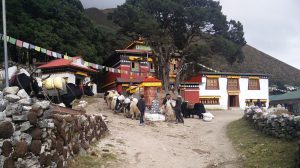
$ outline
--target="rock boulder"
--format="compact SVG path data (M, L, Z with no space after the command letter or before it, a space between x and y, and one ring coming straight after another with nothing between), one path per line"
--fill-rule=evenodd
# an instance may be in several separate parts
M4 91L4 95L12 94L15 95L18 93L19 89L18 87L14 86L15 87L10 87L4 88L3 93Z

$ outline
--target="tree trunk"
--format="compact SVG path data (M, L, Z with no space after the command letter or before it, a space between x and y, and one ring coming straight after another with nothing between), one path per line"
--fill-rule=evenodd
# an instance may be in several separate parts
M182 56L179 63L178 68L178 69L175 80L174 86L175 94L179 95L178 94L178 91L184 75L185 73L185 58L186 60L185 56Z
M170 92L169 91L169 72L166 67L167 66L162 66L162 72L163 76L162 74L163 80L163 86L166 93Z
M160 46L157 48L158 54L157 52L158 62L159 69L158 76L162 75L161 76L161 79L163 83L163 87L166 93L170 92L169 91L169 71L170 63L169 65L170 57L170 48L171 47L163 45L165 46Z

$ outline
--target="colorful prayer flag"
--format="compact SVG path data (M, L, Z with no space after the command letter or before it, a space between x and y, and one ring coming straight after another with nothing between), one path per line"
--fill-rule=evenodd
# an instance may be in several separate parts
M104 69L107 71L109 71L109 68L107 67Z
M23 42L23 47L28 49L29 47L29 43L25 42Z
M34 49L39 52L41 51L41 47L37 46L36 45Z
M84 65L84 62L86 62L82 59L79 60L81 61L80 64L83 65Z
M52 52L52 56L56 58L57 58L57 53L56 52Z
M7 42L9 42L10 37L8 36L6 36ZM2 35L1 39L4 40L4 36Z
M33 49L34 50L35 49L35 45L31 44L29 44L29 49Z
M23 47L23 41L19 40L16 40L16 46L21 47Z
M88 66L89 64L89 63L85 61L84 64L84 66Z
M10 43L15 45L16 43L16 39L11 37L10 37L8 41Z
M46 53L48 56L52 56L52 51L48 50L47 49Z
M57 54L57 58L62 58L62 54L58 53Z
M69 56L65 55L64 54L64 59L69 60Z
M39 49L41 50L41 52L46 54L47 50L44 48Z

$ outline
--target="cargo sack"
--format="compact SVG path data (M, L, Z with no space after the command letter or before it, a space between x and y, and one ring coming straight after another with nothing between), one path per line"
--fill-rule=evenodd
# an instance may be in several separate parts
M47 79L44 81L43 80L43 84L44 88L48 89L48 90L56 88L54 87L53 78L49 78Z
M64 78L60 77L57 77L53 78L49 78L44 81L43 82L43 86L47 89L49 90L53 89L66 90L66 82Z
M209 113L211 112L205 112L207 113L203 113L203 120L207 122L208 122L212 121L214 117L213 114Z
M60 77L55 77L53 81L54 85L54 86L56 89L65 90L66 86L66 82L64 78Z

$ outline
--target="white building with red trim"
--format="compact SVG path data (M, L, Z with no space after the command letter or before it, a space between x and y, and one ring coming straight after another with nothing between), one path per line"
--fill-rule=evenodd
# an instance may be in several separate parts
M199 101L204 104L207 109L224 109L238 108L243 109L250 104L250 99L255 104L259 99L262 103L263 107L269 107L269 89L268 91L269 84L268 75L264 74L241 73L211 72L203 72L202 75L202 81L199 86Z

